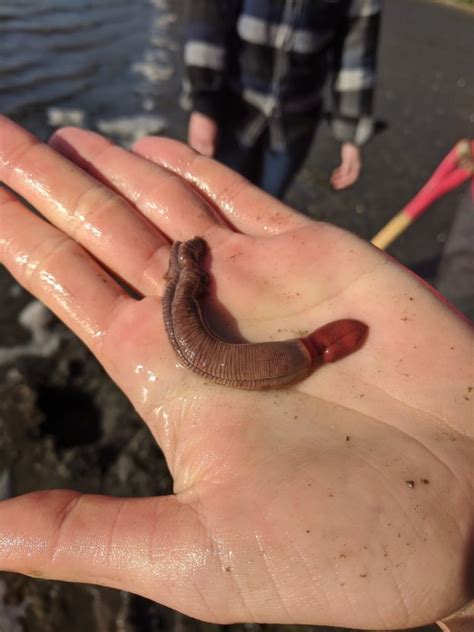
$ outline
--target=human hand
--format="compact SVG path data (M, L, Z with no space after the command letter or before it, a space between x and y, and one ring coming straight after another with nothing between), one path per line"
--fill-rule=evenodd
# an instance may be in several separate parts
M466 607L444 620L437 623L443 632L472 632L474 629L474 599Z
M332 173L330 180L334 189L339 190L347 187L353 184L358 180L362 165L360 148L352 143L347 142L342 144L341 149L341 163Z
M47 305L85 342L140 412L163 451L174 480L174 495L156 498L111 498L61 490L32 493L0 503L0 568L29 575L105 585L135 592L198 618L223 623L238 621L285 622L379 628L412 627L446 616L472 599L473 485L472 381L468 378L472 340L470 328L414 276L378 250L345 231L298 215L230 170L176 142L157 138L142 139L131 153L90 132L69 128L56 133L49 148L8 120L0 118L0 179L35 206L51 224L30 213L16 196L0 188L0 260L20 282ZM305 381L283 391L246 392L209 383L180 366L165 334L160 304L171 241L185 239L201 234L210 246L211 293L205 309L220 313L223 328L235 326L250 340L286 338L338 318L351 317L367 323L371 329L365 347L340 362L320 368ZM136 300L114 281L109 270L144 298Z
M190 116L188 124L188 143L191 148L205 156L210 157L214 156L216 149L218 134L219 130L217 122L208 116L197 111L193 111Z

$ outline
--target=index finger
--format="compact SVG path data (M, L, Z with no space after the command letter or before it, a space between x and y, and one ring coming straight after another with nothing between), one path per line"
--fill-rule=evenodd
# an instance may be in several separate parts
M241 232L254 236L273 235L298 229L308 224L309 220L254 185L231 169L210 158L204 156L178 141L160 137L145 137L134 144L133 151L178 175L200 191L219 211L232 226Z

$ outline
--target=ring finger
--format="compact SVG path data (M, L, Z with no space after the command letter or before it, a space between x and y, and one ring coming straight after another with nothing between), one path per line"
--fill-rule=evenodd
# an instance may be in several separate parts
M30 212L12 194L0 187L0 261L19 282L53 311L96 353L103 337L115 315L128 305L135 302L83 248L54 227Z

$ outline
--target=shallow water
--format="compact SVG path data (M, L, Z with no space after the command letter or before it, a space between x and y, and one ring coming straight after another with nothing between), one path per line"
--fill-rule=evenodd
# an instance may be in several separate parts
M180 45L172 33L176 15L165 0L43 0L3 0L0 6L0 111L14 118L42 137L48 134L52 128L66 124L76 124L103 131L125 144L146 133L160 132L170 125L169 112L176 118L176 107Z

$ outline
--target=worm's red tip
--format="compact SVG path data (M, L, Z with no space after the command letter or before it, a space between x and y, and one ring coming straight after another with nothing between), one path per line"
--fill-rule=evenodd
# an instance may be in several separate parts
M360 321L352 319L344 319L336 321L330 322L309 335L307 339L308 346L311 347L323 363L333 362L342 358L352 353L360 348L364 343L368 333L368 326Z

